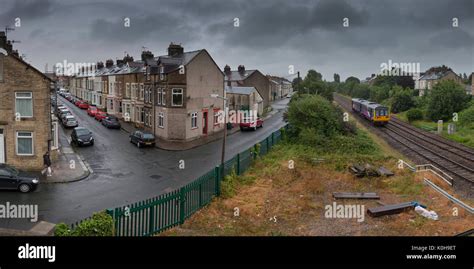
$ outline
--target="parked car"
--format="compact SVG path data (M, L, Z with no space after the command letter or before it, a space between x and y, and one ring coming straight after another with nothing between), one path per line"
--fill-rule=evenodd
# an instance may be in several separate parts
M67 128L76 127L80 124L79 123L76 118L72 115L68 115L64 117L63 117L62 121L63 125Z
M240 128L241 130L250 129L256 130L258 128L263 127L263 120L260 118L255 119L253 118L245 118L240 124Z
M79 105L78 107L81 109L88 109L89 108L89 104L86 102L82 101Z
M108 128L119 129L121 128L121 125L117 117L113 116L107 116L101 120L102 124L102 125Z
M91 131L84 127L76 127L71 134L71 144L74 144L78 146L93 145L94 143L94 139Z
M97 112L99 111L97 107L93 106L89 106L87 110L87 114L90 116L94 117Z
M136 144L138 148L141 148L143 146L155 146L156 142L155 140L155 136L152 133L143 131L134 131L129 137L130 142Z
M62 107L64 108L59 108L57 111L57 116L60 117L61 115L62 114L66 112L70 112L68 108Z
M33 191L36 189L39 183L39 179L36 177L28 174L24 172L19 171L13 167L6 164L0 164L0 189L7 190L18 190L21 192L25 193Z
M66 110L65 111L61 111L58 116L61 121L67 116L72 116L72 113L70 111Z
M79 99L78 98L74 104L78 107L79 107L79 106L82 102L83 101Z
M95 119L99 121L100 122L106 117L109 115L105 112L103 111L98 110L100 111L97 111L95 115Z

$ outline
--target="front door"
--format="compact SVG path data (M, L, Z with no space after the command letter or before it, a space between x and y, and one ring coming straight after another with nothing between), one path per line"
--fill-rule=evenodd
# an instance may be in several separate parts
M203 134L206 134L207 136L208 122L208 113L209 112L205 111L203 113Z
M4 134L4 130L2 129L0 129L0 164L3 163L5 163L5 151Z

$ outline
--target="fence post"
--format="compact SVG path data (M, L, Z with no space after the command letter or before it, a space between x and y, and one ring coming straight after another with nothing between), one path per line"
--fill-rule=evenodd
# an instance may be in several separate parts
M272 139L272 146L275 145L274 137L274 133L273 131L271 135Z
M150 207L149 222L149 235L153 234L154 232L154 212L155 206L154 204ZM153 200L152 203L154 202Z
M215 169L215 176L216 182L215 186L216 186L215 192L216 196L220 196L220 176L221 166L216 166Z
M184 224L185 216L185 187L181 187L180 190L180 224Z
M238 153L237 156L237 164L236 169L237 175L240 175L240 153Z
M267 137L266 140L266 147L267 145L266 150L268 154L269 148L269 137Z

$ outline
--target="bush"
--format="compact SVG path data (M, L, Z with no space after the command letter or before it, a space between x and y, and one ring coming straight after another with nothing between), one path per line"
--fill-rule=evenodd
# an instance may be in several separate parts
M412 91L409 89L403 89L398 86L396 86L392 89L393 93L391 101L391 111L395 113L406 111L414 106L414 103L412 97Z
M410 122L417 120L422 120L423 118L423 111L421 109L415 108L411 108L413 109L408 110L406 114L407 120Z
M429 97L427 111L427 115L430 119L434 121L441 120L447 120L452 118L454 112L459 112L466 108L467 108L470 97L466 94L465 90L462 86L455 82L451 80L445 80L436 84L433 88L429 94Z
M330 101L318 95L306 95L305 97L299 98L290 104L288 110L288 119L291 126L289 130L288 135L299 136L304 129L307 136L315 136L328 137L340 133L342 129L342 112L335 108Z
M459 121L462 125L467 126L474 125L474 105L473 105L459 113Z
M85 220L79 224L76 228L72 230L68 225L64 223L60 223L56 225L55 230L55 236L113 236L114 232L114 222L113 218L104 211L102 212L94 213L91 219Z
M71 236L72 234L72 232L67 224L63 223L60 223L56 225L54 233L55 236Z
M92 218L84 221L78 225L76 229L73 231L73 235L78 236L113 236L114 224L114 220L110 215L105 212L99 212L93 214Z

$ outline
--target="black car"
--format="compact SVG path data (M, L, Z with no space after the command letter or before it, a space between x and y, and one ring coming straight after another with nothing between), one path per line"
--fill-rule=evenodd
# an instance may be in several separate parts
M39 182L38 178L17 170L15 168L5 164L0 164L0 189L9 190L18 190L21 192L25 193L33 191L37 188Z
M71 134L71 144L74 144L78 146L91 145L95 144L94 143L94 139L92 135L92 132L87 129L88 128L80 127L76 127Z
M136 144L138 148L142 147L143 146L155 146L155 137L152 133L143 131L133 131L129 137L130 138L130 142Z
M101 120L102 125L108 128L119 129L121 128L121 125L117 117L113 116L108 116Z

